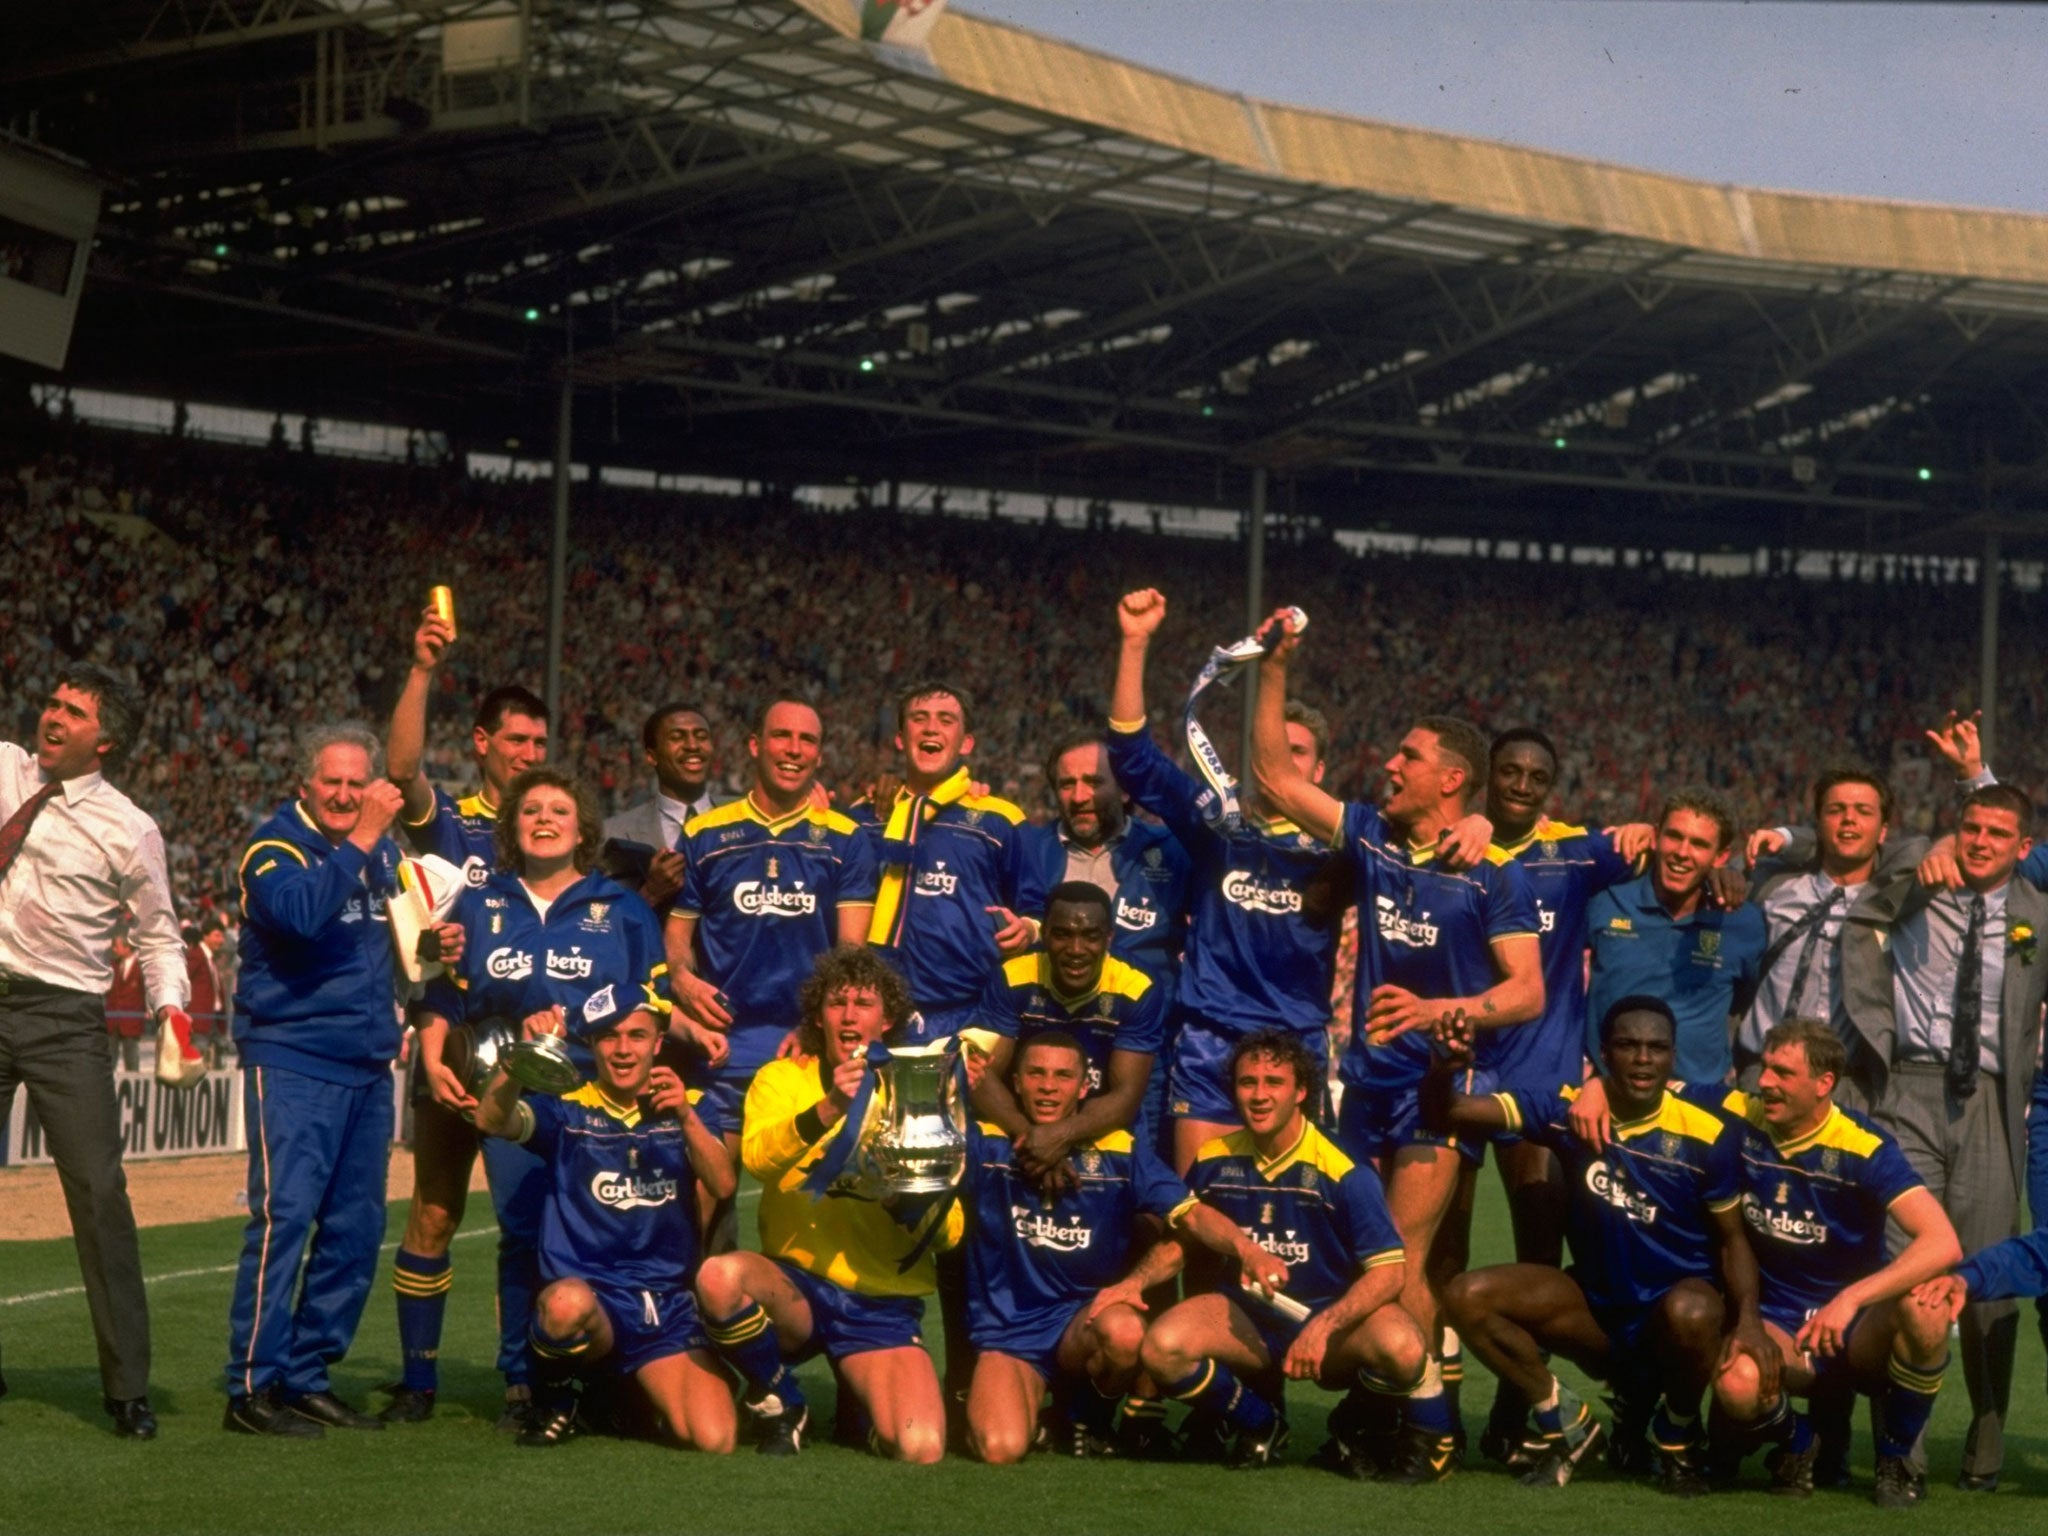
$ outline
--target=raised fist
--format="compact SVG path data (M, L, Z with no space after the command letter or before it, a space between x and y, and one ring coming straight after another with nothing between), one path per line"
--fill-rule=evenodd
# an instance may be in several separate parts
M1126 638L1149 638L1160 626L1166 617L1167 605L1165 597L1157 590L1148 588L1126 594L1119 603L1118 616L1121 631Z

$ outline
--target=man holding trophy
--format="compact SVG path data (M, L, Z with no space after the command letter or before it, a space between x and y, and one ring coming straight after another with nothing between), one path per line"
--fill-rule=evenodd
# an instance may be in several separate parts
M769 1062L756 1073L744 1105L741 1157L761 1186L759 1252L737 1251L706 1259L696 1280L699 1305L715 1349L744 1380L742 1403L759 1429L762 1454L796 1455L808 1425L808 1407L791 1365L821 1351L827 1356L871 1423L874 1447L894 1459L927 1465L941 1459L946 1443L945 1413L936 1372L922 1342L923 1298L934 1290L936 1253L959 1244L965 1223L954 1192L964 1168L964 1095L958 1090L952 1042L891 1055L879 1042L908 1023L912 1010L906 983L872 950L844 945L822 957L803 989L798 1055ZM935 1101L922 1103L872 1063L900 1064L907 1054L934 1069Z

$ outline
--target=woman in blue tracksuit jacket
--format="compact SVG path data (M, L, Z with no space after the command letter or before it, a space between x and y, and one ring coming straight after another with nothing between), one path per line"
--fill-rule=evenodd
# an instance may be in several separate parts
M602 842L602 824L588 792L559 771L536 767L514 780L496 822L499 870L458 897L449 919L464 929L462 956L449 972L428 983L418 1016L421 1079L436 1101L456 1113L474 1112L470 1088L446 1065L445 1048L451 1026L509 1025L514 1034L561 1034L586 1076L591 1064L584 1037L638 1010L665 1015L666 966L658 921L642 899L593 868ZM498 1275L501 1368L511 1397L525 1397L533 1376L527 1337L540 1284L537 1247L547 1185L544 1162L516 1142L485 1136L480 1142L500 1231ZM448 1262L445 1248L433 1256L400 1249L394 1270L405 1370L391 1411L433 1389Z

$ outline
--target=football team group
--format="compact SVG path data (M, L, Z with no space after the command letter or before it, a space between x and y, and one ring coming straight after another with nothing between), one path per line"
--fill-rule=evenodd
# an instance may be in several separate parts
M1958 1488L1997 1487L2021 1298L2048 1290L2048 1235L2020 1231L2047 1196L2048 1086L2037 1099L2048 853L2032 850L2033 805L1984 766L1973 720L1950 718L1928 736L1957 776L1955 830L1935 843L1894 828L1884 774L1849 766L1819 776L1810 827L1742 830L1711 790L1672 789L1653 823L1588 829L1551 814L1560 748L1540 730L1421 715L1388 758L1378 803L1340 801L1323 787L1327 722L1287 690L1302 619L1283 609L1263 629L1244 778L1183 770L1152 737L1145 659L1168 603L1150 589L1123 597L1108 721L1047 755L1058 818L1040 827L977 781L972 699L943 680L908 688L897 713L900 771L842 810L817 785L827 726L810 702L770 697L752 721L745 793L715 789L711 721L686 702L657 709L642 736L658 793L605 824L587 787L547 764L548 710L523 687L497 688L475 708L476 792L458 799L423 774L428 704L455 626L430 608L385 738L347 724L307 732L301 791L259 829L242 860L243 954L234 1032L244 1079L251 1205L230 1320L227 1428L296 1438L409 1424L433 1415L453 1241L479 1154L497 1219L502 1428L537 1449L601 1429L717 1452L800 1453L814 1419L794 1367L822 1353L837 1380L834 1436L908 1462L1063 1453L1272 1465L1287 1456L1289 1379L1340 1393L1314 1461L1348 1478L1434 1483L1486 1458L1532 1486L1562 1486L1600 1461L1685 1498L1740 1484L1752 1457L1777 1493L1852 1485L1858 1399L1867 1399L1880 1507L1926 1498L1925 1427L1955 1351L1972 1405ZM0 909L97 794L133 708L89 669L59 682L36 750L0 790ZM859 1176L862 1131L887 1049L955 1041L972 1110L957 1190L880 1198ZM406 1057L416 1187L393 1269L403 1370L374 1416L331 1390L381 1266L394 1061ZM1472 1212L1489 1154L1513 1215L1514 1263L1471 1267ZM503 1067L506 1042L550 1036L584 1082L559 1096L522 1087ZM392 917L426 863L461 872L457 892L401 957ZM155 1432L131 1359L106 1390L117 1430ZM1471 1456L1459 1398L1469 1353L1498 1380ZM0 938L0 987L42 996L17 951L35 929L14 909ZM1332 1038L1332 988L1356 913L1349 1039ZM105 1372L119 1286L99 1288L79 1229ZM1552 1372L1557 1357L1609 1388L1604 1418ZM922 1338L930 1296L944 1319L943 1370ZM178 1021L168 978L150 1001Z

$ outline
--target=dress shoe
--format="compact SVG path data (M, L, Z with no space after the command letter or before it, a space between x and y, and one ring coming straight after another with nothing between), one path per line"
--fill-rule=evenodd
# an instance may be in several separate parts
M254 1396L230 1398L224 1415L223 1428L231 1432L253 1435L310 1439L323 1437L325 1431L318 1422L286 1410L270 1393L261 1393Z
M1955 1486L1961 1491L1975 1493L1991 1493L1997 1491L1999 1484L1999 1474L1994 1472L1989 1474L1971 1474L1966 1472L1958 1475Z
M327 1390L282 1399L283 1406L291 1412L325 1427L355 1430L382 1430L386 1426L379 1418L357 1412Z
M139 1440L151 1440L157 1436L158 1422L145 1396L125 1400L103 1399L104 1410L112 1417L114 1431L119 1437Z

